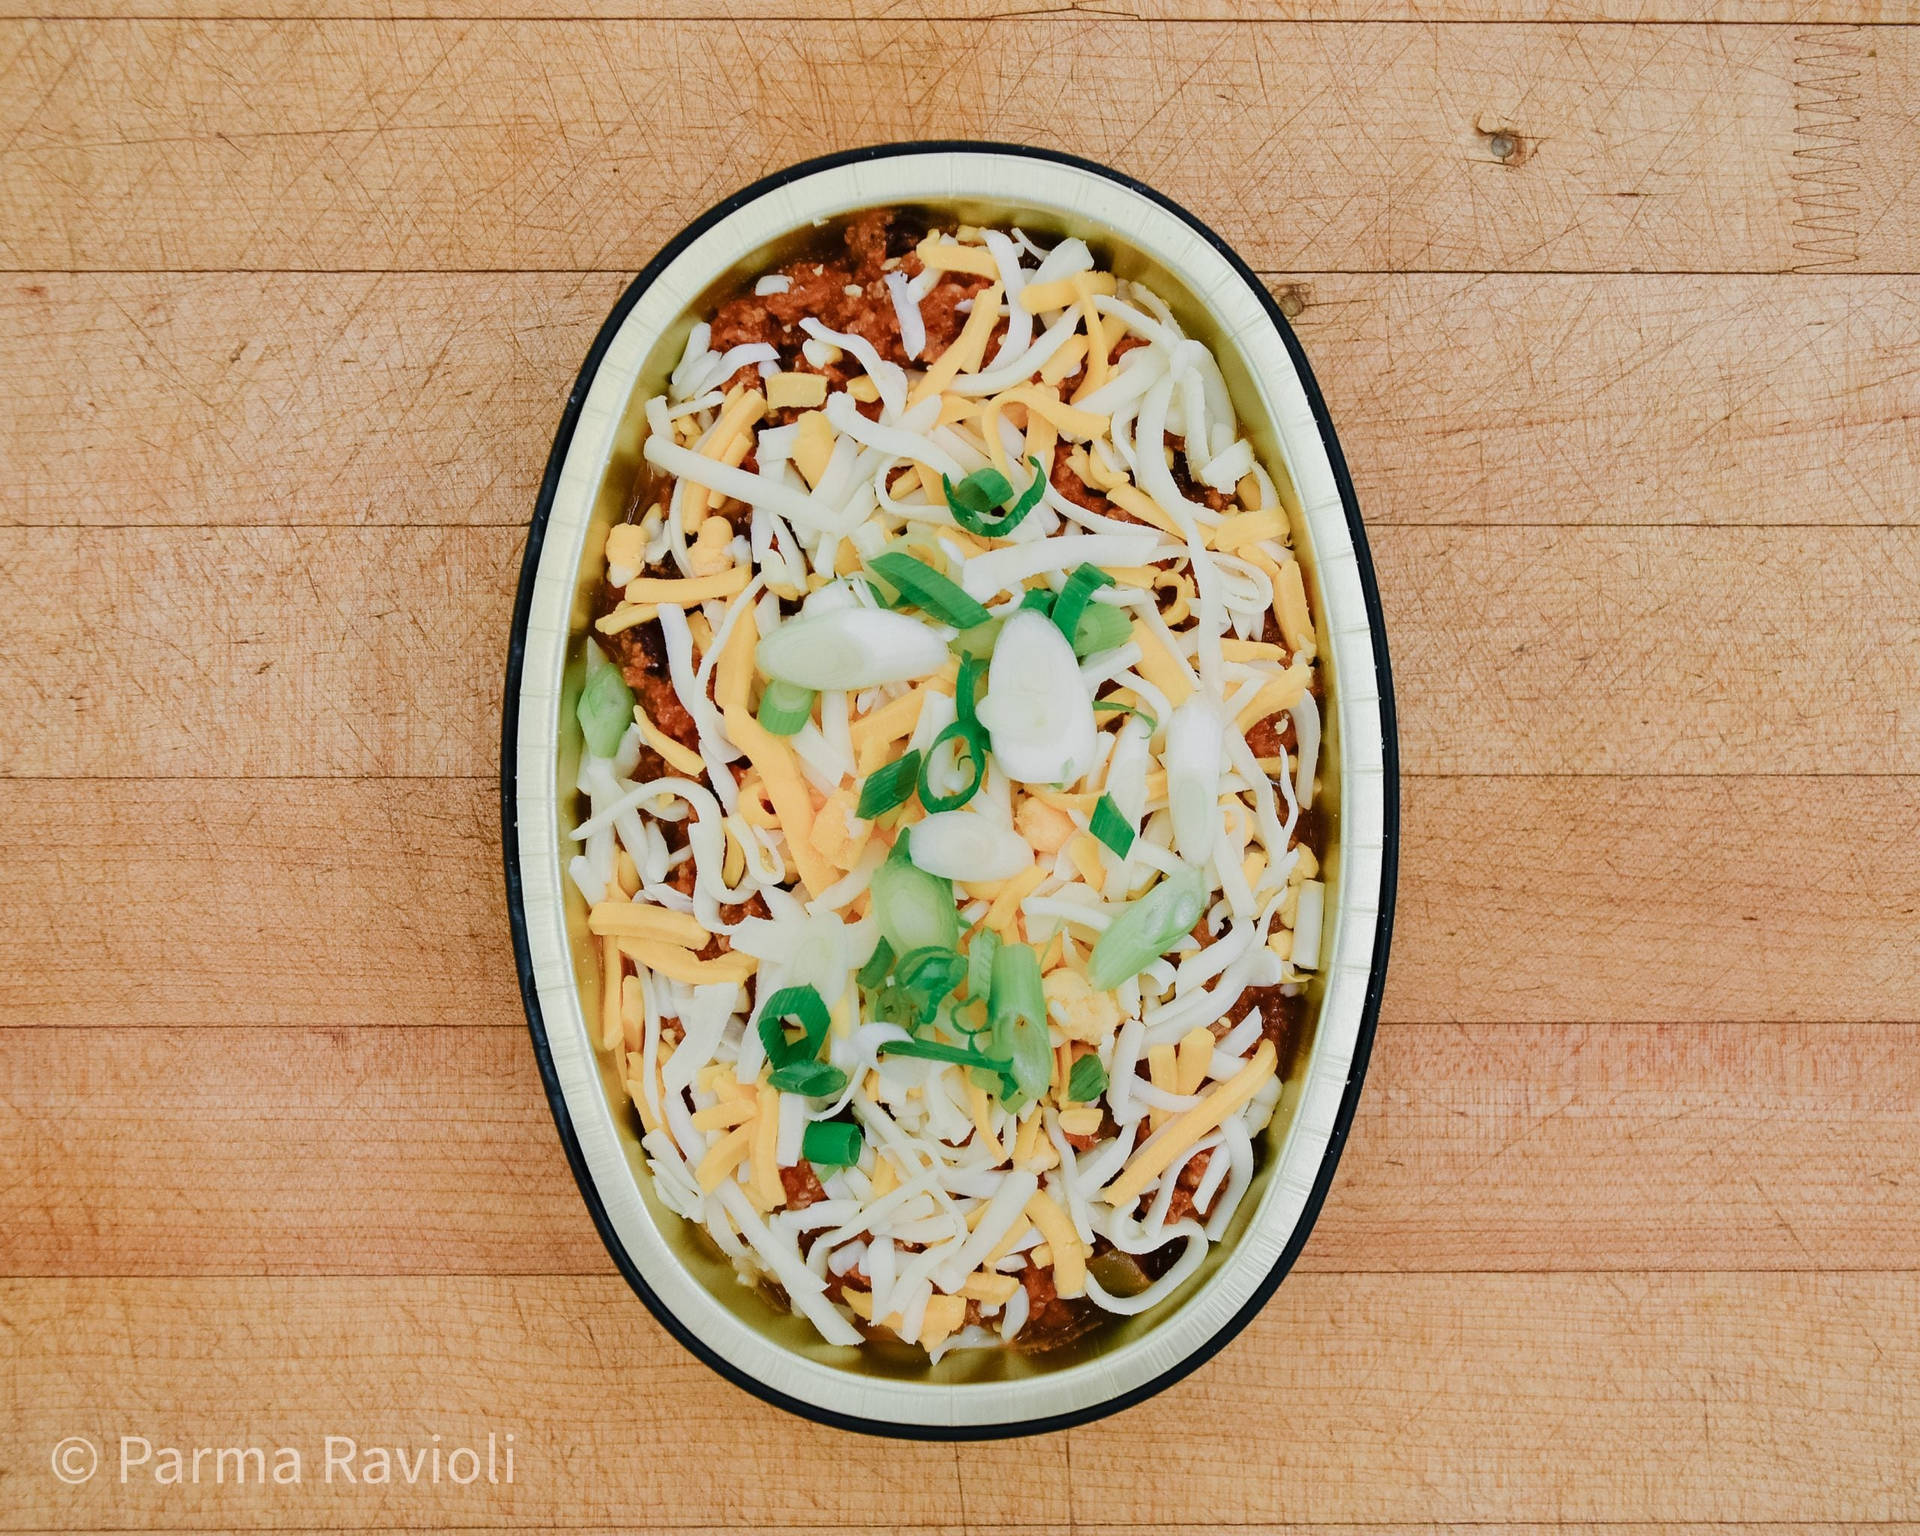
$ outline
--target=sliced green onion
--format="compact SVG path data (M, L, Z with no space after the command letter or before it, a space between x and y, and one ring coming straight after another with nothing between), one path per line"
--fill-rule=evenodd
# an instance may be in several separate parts
M1012 496L1012 485L1005 475L992 468L984 468L968 475L955 486L945 486L948 500L979 516L990 514Z
M862 1129L857 1122L842 1120L825 1120L810 1122L803 1131L801 1155L810 1163L818 1166L843 1167L855 1165L861 1156L863 1141Z
M971 1047L959 1047L936 1041L916 1039L886 1041L879 1045L877 1055L944 1062L989 1071L1006 1078L1012 1068L1012 1062L1005 1058L987 1055Z
M981 883L1005 880L1034 866L1034 850L1013 826L995 816L961 810L932 813L913 827L911 846L914 865L932 874L956 881Z
M1089 1103L1097 1099L1105 1092L1109 1080L1107 1071L1096 1054L1086 1054L1075 1059L1069 1074L1068 1095L1074 1102Z
M913 749L898 759L876 770L864 780L856 809L856 816L861 819L872 820L905 802L914 792L920 771L921 753Z
M895 988L904 1002L915 1027L932 1022L941 1004L957 987L968 972L967 960L955 950L933 946L925 946L902 956L895 969Z
M782 988L769 998L760 1012L757 1027L767 1058L777 1068L796 1062L809 1062L816 1056L826 1037L830 1023L829 1011L818 990L810 984ZM790 1042L784 1030L788 1018L797 1021L802 1031L800 1039Z
M979 680L987 668L986 659L968 654L962 657L956 682L955 703L957 719L939 734L928 750L919 778L919 794L927 810L937 812L962 808L973 798L982 784L988 759L989 737L977 714ZM950 740L961 742L972 768L971 780L953 795L941 796L931 792L927 770L940 748Z
M1121 858L1126 858L1136 837L1134 829L1108 793L1102 793L1090 818L1088 830L1101 842Z
M968 990L970 999L985 1001L989 995L993 960L1001 943L999 936L992 930L983 928L972 940L969 947Z
M957 719L939 734L927 751L919 769L918 796L929 811L937 812L957 809L967 804L980 788L986 768L988 745L986 733L977 723ZM929 780L929 772L941 748L950 741L959 742L971 767L971 778L963 787L949 795L941 795L932 790Z
M950 579L924 562L898 551L889 551L876 556L870 562L870 568L899 590L903 598L942 622L964 630L988 622L991 616L985 607Z
M800 731L810 720L816 696L816 691L777 678L769 682L762 696L757 712L758 723L770 733L777 736L790 736Z
M876 870L870 884L872 910L884 939L898 956L922 947L957 948L960 931L960 921L950 882L917 869L905 855L910 839L903 834L896 843L894 855Z
M865 584L875 603L884 609L892 610L905 606L906 600L903 595L889 588L883 583L867 578Z
M1114 579L1096 566L1083 562L1070 575L1055 601L1051 611L1052 621L1071 645L1076 642L1078 624L1094 591L1101 587L1112 585Z
M1023 594L1019 607L1020 611L1036 611L1049 615L1056 600L1056 595L1043 586L1027 589Z
M1088 960L1087 978L1096 991L1110 991L1144 970L1194 927L1204 909L1207 885L1200 872L1184 865L1180 871L1166 876L1140 899L1130 903L1099 937Z
M991 617L987 622L969 627L949 643L949 649L963 657L983 659L990 657L998 638L1004 620Z
M1090 604L1080 615L1075 626L1073 645L1076 656L1082 658L1126 644L1131 634L1131 623L1126 614L1116 607L1106 604Z
M950 657L944 639L918 616L853 606L803 614L788 620L760 639L755 648L755 664L764 675L813 689L854 691L890 682L915 680L939 671Z
M911 1034L916 1023L911 1014L911 1005L900 993L898 988L888 985L866 995L866 1011L873 1021L895 1025Z
M626 683L618 667L610 663L593 671L587 679L577 703L576 714L589 750L596 757L606 758L614 756L628 727L634 723L635 695Z
M1037 612L1014 612L1008 619L991 668L987 692L979 707L979 718L989 726L990 745L997 769L1015 782L1058 786L1080 778L1095 762L1098 734L1088 686L1071 647L1045 615Z
M1135 706L1118 700L1094 700L1092 708L1097 712L1118 712L1135 716L1142 720L1146 725L1150 734L1157 729L1157 721L1152 715Z
M1012 483L999 471L988 468L971 473L956 486L943 474L942 484L950 510L956 522L968 532L985 537L1002 537L1012 532L1038 502L1045 490L1046 480L1037 457L1030 456L1026 462L1033 468L1033 478L1017 500L997 519L989 516L995 509L1004 506L1013 495Z
M950 1000L942 1004L938 1016L938 1026L951 1033L968 1037L975 1037L989 1032L985 1017L985 1000L983 996L977 1003L971 999L965 1004ZM979 1022L973 1022L963 1015L963 1010L970 1012L977 1010Z
M809 1097L830 1097L838 1094L847 1086L848 1078L845 1072L825 1062L812 1060L791 1061L775 1069L767 1081L777 1090Z
M980 676L987 668L986 659L969 655L962 658L956 682L955 703L957 720L969 725L978 726L977 706L978 702L977 690Z
M856 974L856 981L862 987L871 989L879 986L891 971L895 953L890 945L883 937L877 943L872 955Z
M995 954L992 967L988 1012L994 1052L1011 1062L1011 1091L1006 1097L1011 1105L1038 1098L1047 1088L1052 1078L1053 1060L1038 955L1030 944L1004 943Z
M1028 486L1008 510L1006 522L1002 531L1008 531L1020 522L1041 499L1048 484L1048 478L1036 456L1030 456L1025 462L1032 466L1033 476Z

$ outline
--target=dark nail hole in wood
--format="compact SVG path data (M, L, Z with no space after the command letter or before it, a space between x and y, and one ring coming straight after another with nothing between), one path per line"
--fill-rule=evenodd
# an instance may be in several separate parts
M1304 283L1286 283L1275 289L1275 300L1283 315L1290 320L1297 317L1311 302L1310 287Z
M1496 121L1490 124L1483 118L1475 120L1474 130L1482 139L1490 156L1503 165L1515 166L1525 163L1532 151L1533 142L1517 130Z

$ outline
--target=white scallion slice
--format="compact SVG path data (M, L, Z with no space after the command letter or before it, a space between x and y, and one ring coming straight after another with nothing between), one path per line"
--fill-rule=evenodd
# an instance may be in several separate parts
M911 828L909 854L914 865L929 874L969 882L1004 880L1028 868L1033 863L1033 851L1026 841L1009 826L970 810L956 810L931 814Z
M1092 764L1096 748L1096 727L1091 697L1069 642L1048 618L1030 609L1011 614L1002 627L990 666L987 694L978 707L979 719L988 729L992 753L1007 778L1024 783L1063 784L1078 780Z
M936 631L905 614L851 607L795 617L759 642L755 661L764 675L818 691L855 690L924 677L938 671L950 657L946 643Z

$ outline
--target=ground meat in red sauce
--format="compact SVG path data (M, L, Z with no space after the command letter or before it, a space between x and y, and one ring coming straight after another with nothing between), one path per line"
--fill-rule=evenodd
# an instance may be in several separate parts
M1275 1044L1280 1073L1284 1078L1291 1060L1291 1052L1298 1025L1304 1015L1304 997L1285 995L1279 985L1247 989L1223 1017L1219 1033L1223 1035L1256 1008L1260 1009L1262 1017L1262 1036Z
M1090 487L1071 467L1068 461L1073 446L1064 440L1056 443L1049 482L1062 496L1087 510L1123 521L1140 521L1113 504L1102 494Z
M781 1181L788 1205L795 1209L803 1209L828 1197L822 1183L809 1163L803 1159L792 1166L780 1169Z
M883 358L903 366L913 362L923 366L953 341L968 318L956 307L990 285L985 277L945 272L919 304L927 340L918 360L906 357L894 304L884 282L888 269L913 277L922 270L913 248L919 236L892 210L874 210L853 220L844 231L839 250L827 249L788 264L778 272L790 281L785 292L760 295L749 291L721 304L712 322L710 345L718 352L742 344L767 343L779 349L782 368L826 373L833 388L842 388L859 370L848 361L817 370L801 361L800 348L806 337L797 324L804 317L815 318L828 329L859 335L873 344ZM784 425L785 413L774 412L771 421ZM752 383L745 369L735 379Z
M1067 376L1060 383L1060 399L1071 402L1073 395L1086 383L1086 367L1084 360L1073 374ZM1110 364L1117 365L1120 358L1133 349L1147 345L1145 339L1129 333L1111 346L1109 354Z
M969 315L958 310L958 304L974 297L990 285L989 279L964 273L946 273L920 303L920 311L927 338L919 362L924 366L948 347L966 325ZM1002 320L991 333L985 355L991 359L1006 325Z
M1050 480L1053 486L1061 495L1086 509L1119 521L1144 524L1143 520L1109 500L1105 495L1088 485L1067 462L1074 446L1063 440L1056 444ZM1197 486L1186 474L1184 461L1177 450L1173 470L1176 484L1187 498L1218 512L1224 512L1233 505L1229 498L1209 488Z
M1269 757L1277 755L1283 748L1291 754L1295 746L1293 717L1290 711L1283 711L1257 722L1248 730L1246 738L1256 757Z
M1169 436L1167 442L1174 451L1171 473L1177 488L1186 499L1205 506L1214 512L1225 513L1234 505L1231 496L1200 484L1191 478L1184 453L1184 439Z
M851 220L845 228L844 241L847 251L853 259L853 269L863 281L877 279L882 273L886 262L890 257L901 255L903 251L893 249L890 236L897 223L897 217L889 210L873 209L862 213Z
M765 920L771 918L771 911L763 896L756 891L745 903L720 906L721 919L730 924L738 921L743 916L751 916ZM697 868L694 860L688 857L669 871L665 884L691 898L697 878ZM730 941L725 934L713 933L702 948L696 952L696 959L715 960L731 951ZM666 834L670 849L685 845L684 825L667 824Z
M1167 1220L1169 1224L1191 1218L1204 1219L1207 1213L1196 1206L1194 1195L1214 1153L1209 1149L1198 1154L1188 1160L1177 1177L1175 1192L1170 1202ZM1208 1211L1217 1201L1220 1193L1217 1189L1209 1202Z
M692 750L698 751L698 733L693 719L682 704L671 683L664 638L657 623L645 622L611 635L595 633L595 640L620 671L652 721L667 735ZM643 746L634 775L640 782L675 772L653 748ZM604 585L595 608L596 618L612 611L619 601L619 590Z
M1084 1299L1069 1299L1058 1296L1050 1268L1044 1269L1028 1262L1017 1276L1028 1297L1029 1313L1027 1323L1016 1337L1021 1348L1036 1352L1063 1346L1098 1326L1105 1316Z

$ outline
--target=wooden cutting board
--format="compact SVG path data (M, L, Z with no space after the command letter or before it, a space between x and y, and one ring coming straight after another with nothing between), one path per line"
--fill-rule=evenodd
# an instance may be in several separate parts
M1821 1528L1920 1522L1920 205L1920 11L1911 0L1565 0L1543 22L1518 0L1154 0L1013 14L982 0L538 0L505 21L474 0L0 0L0 894L0 1530L419 1528L911 1531ZM504 640L523 532L559 406L600 318L659 241L737 185L808 154L931 135L1026 140L1106 160L1190 205L1260 268L1295 321L1342 433L1379 564L1400 701L1406 821L1395 956L1370 1081L1331 1200L1295 1274L1238 1344L1162 1398L1069 1435L959 1448L865 1441L787 1419L719 1381L672 1343L612 1271L572 1186L534 1074L507 949L494 779ZM327 1480L328 1436L417 1453L473 1449L477 1482ZM301 1481L260 1484L219 1446L301 1451ZM167 1450L206 1448L199 1483L158 1483Z

